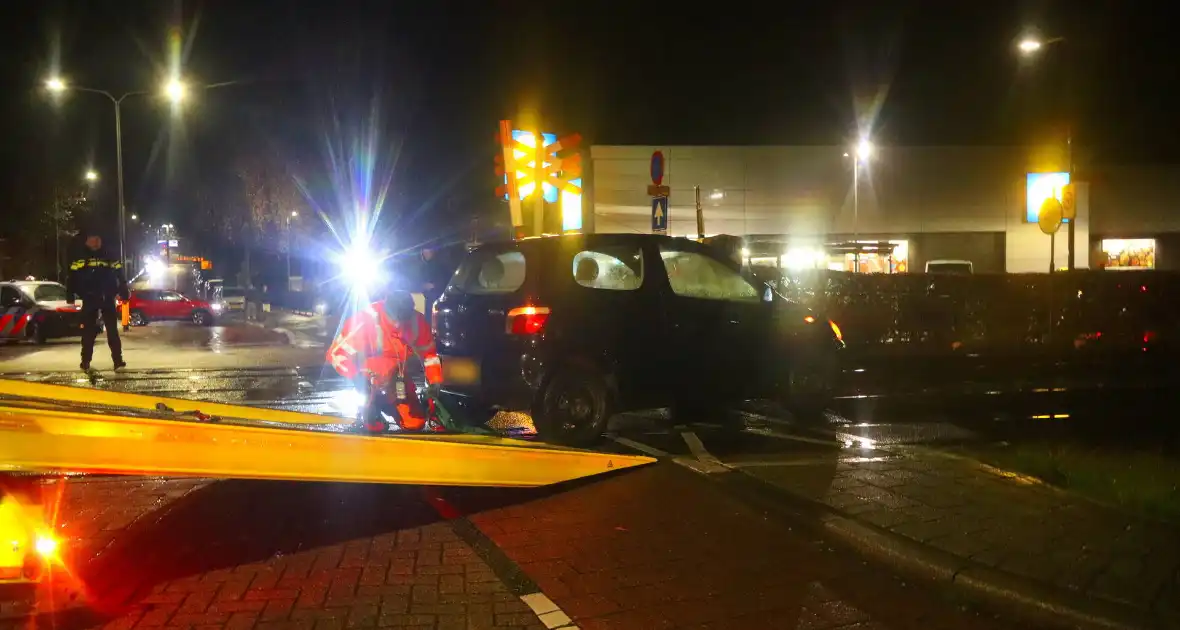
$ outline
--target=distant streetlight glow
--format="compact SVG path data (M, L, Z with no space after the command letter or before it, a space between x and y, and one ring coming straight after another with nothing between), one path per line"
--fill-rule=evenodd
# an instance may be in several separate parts
M131 213L130 218L132 221L136 221L138 220L138 216L136 214L132 214Z
M66 85L63 79L57 77L53 77L46 80L45 84L46 88L52 92L59 93L66 89Z
M873 146L867 138L859 141L856 147L856 156L858 161L865 161L869 159L873 152Z
M87 170L84 176L85 180L89 182L94 182L98 180L98 175L96 171L92 170Z
M1018 48L1022 54L1031 54L1040 50L1043 46L1043 44L1040 40L1032 38L1024 38L1018 43Z
M177 79L173 79L165 85L164 92L168 99L174 103L180 103L185 97L187 92L187 88L185 84Z

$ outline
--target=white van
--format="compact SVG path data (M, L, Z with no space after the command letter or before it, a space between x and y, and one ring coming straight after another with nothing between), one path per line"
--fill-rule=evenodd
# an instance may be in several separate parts
M963 260L958 260L944 259L927 261L925 265L925 273L935 273L967 275L973 274L973 265L971 261Z

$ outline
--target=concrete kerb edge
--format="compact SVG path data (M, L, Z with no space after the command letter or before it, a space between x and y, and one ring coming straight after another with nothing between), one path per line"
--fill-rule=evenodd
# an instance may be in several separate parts
M845 515L823 504L818 504L825 511L816 524L821 533L837 538L860 553L916 578L937 582L949 583L954 590L971 600L1003 610L1011 610L1019 616L1051 626L1120 629L1151 627L1145 613L1127 605L1094 597L1088 597L981 564L932 547Z

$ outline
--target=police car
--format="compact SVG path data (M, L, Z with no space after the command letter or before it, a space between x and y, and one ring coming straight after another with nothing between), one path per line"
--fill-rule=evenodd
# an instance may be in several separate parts
M15 281L0 282L0 340L31 340L41 345L49 339L82 335L82 318L79 305L68 305L66 288L61 283L44 281Z

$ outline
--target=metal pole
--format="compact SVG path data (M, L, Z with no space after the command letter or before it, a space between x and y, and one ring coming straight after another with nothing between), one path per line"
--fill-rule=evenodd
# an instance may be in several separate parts
M1076 185L1074 175L1074 167L1072 147L1072 123L1067 136L1067 147L1069 167L1069 180L1075 191L1074 202L1074 217L1070 219L1067 225L1067 249L1068 255L1067 268L1070 272L1075 270L1075 224L1077 220L1077 204Z
M534 178L535 182L534 193L536 197L536 205L534 221L535 231L535 237L544 234L544 222L545 204L543 186L545 172L544 163L545 154L543 133L539 129L534 133L535 149L535 171Z
M115 108L115 122L117 169L117 182L120 262L126 265L125 244L125 212L124 193L121 126L121 99L112 98Z
M853 158L854 162L854 215L853 236L854 248L854 272L859 272L859 243L858 245L859 233L858 223L859 215L859 155L854 154Z
M290 216L286 218L287 245L286 250L286 291L290 293L291 265L291 239Z
M702 205L701 200L701 193L700 186L694 186L695 201L696 221L697 224L698 238L702 240L705 238L705 231Z
M55 280L61 282L60 237L59 219L60 217L60 194L55 184L54 189L53 211L54 213L54 229L55 251Z
M1049 262L1049 273L1051 274L1055 272L1055 232L1049 236L1051 236L1050 261Z

